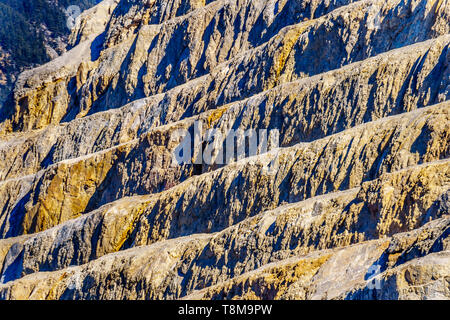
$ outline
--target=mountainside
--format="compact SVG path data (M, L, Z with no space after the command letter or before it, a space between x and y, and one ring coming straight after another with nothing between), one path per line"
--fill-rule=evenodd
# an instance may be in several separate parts
M0 299L450 299L450 0L105 0L82 14L68 40L70 50L47 64L19 74L9 106L0 126ZM246 152L232 161L223 161L221 153L252 147L252 132L268 134L254 139L265 142L270 152ZM196 141L199 125L207 132ZM227 143L234 133L248 133ZM192 139L183 144L180 131Z
M65 51L70 30L67 26L68 15L66 11L71 5L79 6L80 10L84 10L96 4L98 0L0 0L0 109L9 93L17 75L25 69L42 64L59 55Z

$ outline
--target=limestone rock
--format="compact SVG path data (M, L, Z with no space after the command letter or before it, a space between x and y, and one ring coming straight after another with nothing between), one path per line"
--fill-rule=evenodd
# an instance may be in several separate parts
M450 153L450 1L400 0L299 0L277 1L253 0L105 0L83 14L71 36L71 50L48 64L21 74L14 90L14 111L0 125L0 299L442 299L449 299ZM216 153L212 163L174 165L173 158L180 144L173 136L178 131L194 132L199 120L205 129L220 133L219 140L208 140L193 150L192 160L210 144L224 150L231 130L278 130L281 141L269 152L222 163Z

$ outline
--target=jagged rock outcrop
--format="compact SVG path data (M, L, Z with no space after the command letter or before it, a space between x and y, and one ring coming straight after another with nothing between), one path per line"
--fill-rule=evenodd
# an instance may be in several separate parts
M145 25L145 19L140 21L141 27L117 46L105 46L94 39L83 53L75 51L31 74L23 74L15 91L16 111L12 121L13 128L22 129L42 128L51 123L65 121L107 108L119 107L129 101L144 96L156 94L208 73L215 74L223 79L213 81L216 85L207 89L221 93L214 101L221 104L244 98L280 83L320 73L400 46L422 41L449 32L447 3L424 1L410 1L405 5L402 0L380 1L359 1L331 12L327 15L283 28L275 34L268 34L267 38L253 44L249 41L256 39L269 28L253 24L251 19L235 14L242 11L229 9L230 1L213 1L208 5L179 18L156 25ZM237 6L244 9L250 6L265 8L260 3L271 4L265 1L250 1ZM64 63L64 72L56 75L53 71L59 63ZM369 19L383 21L379 27L371 25ZM242 29L234 27L238 21L246 21L249 25L242 25ZM253 70L254 78L239 70ZM94 38L109 44L102 34ZM408 24L400 23L399 17L410 20ZM314 1L304 10L311 13L311 6L318 1ZM239 41L234 40L243 34L247 37ZM416 21L423 21L420 28L416 28ZM51 97L57 95L61 98L53 102ZM294 5L297 1L290 1L285 6ZM47 79L49 69L52 73L51 78ZM291 19L281 19L288 24ZM257 33L245 32L247 28ZM396 38L387 40L393 34ZM90 72L94 66L97 72ZM272 12L266 19L271 20ZM43 81L49 84L41 86Z
M0 158L0 299L222 299L226 298L297 299L417 299L450 298L449 280L450 113L450 5L449 1L401 0L330 1L196 0L106 0L84 13L71 37L72 49L56 60L21 75L15 89L13 114L1 124ZM224 148L231 129L279 130L280 148L230 163L173 165L173 156L181 142L172 138L181 129L193 133L199 120L205 128L222 134L213 145ZM193 151L193 160L205 146Z
M262 156L247 163L238 162L204 175L195 177L183 184L177 184L192 175L192 166L172 166L171 150L166 150L150 145L148 141L165 141L156 135L150 135L132 149L122 146L80 159L61 162L36 176L27 194L19 199L14 198L14 191L19 187L21 191L30 185L30 177L3 183L2 189L11 196L4 198L18 204L9 210L6 203L1 225L2 235L8 237L47 229L116 199L132 195L159 192L161 184L173 183L177 185L166 192L170 194L183 194L184 202L194 202L192 206L199 217L202 213L215 215L222 221L233 220L234 216L244 216L284 201L293 202L317 195L358 186L364 181L373 179L384 172L396 171L415 164L442 159L450 154L449 135L449 102L434 106L369 123L332 136L284 149L276 157L278 168L277 175L262 172L262 166L272 161L271 156ZM190 221L195 217L188 207L183 206L177 210L170 204L166 210L159 204L158 215L164 224L171 224L173 220L164 215L165 211L185 217L174 229L179 233L189 225L189 232L193 231ZM233 213L232 202L247 209L245 213ZM211 225L220 226L219 220L215 220ZM150 223L153 228L157 228L157 221ZM204 228L201 223L197 223L195 228ZM161 231L153 230L155 234L161 235ZM158 167L158 155L162 158ZM195 230L203 233L207 229Z

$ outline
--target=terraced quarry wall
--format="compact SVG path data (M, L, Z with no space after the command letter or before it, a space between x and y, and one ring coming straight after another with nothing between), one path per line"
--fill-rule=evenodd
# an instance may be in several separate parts
M287 0L227 0L205 1L183 0L106 0L84 13L71 37L72 49L54 61L20 75L14 91L14 107L0 125L0 299L421 299L450 298L449 214L450 200L450 3L446 0L367 0L363 1ZM177 131L195 132L198 122L222 136L213 145L224 148L232 130L278 130L280 140L272 151L229 162L173 164L180 141L172 139ZM376 265L377 275L369 276Z

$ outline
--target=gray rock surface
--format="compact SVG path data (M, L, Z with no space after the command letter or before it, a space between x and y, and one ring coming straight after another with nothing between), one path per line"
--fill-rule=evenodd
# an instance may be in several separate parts
M213 0L106 0L85 13L71 36L72 50L48 64L21 74L15 90L15 114L0 124L0 299L427 299L450 298L449 280L450 112L450 5L449 1L399 0L332 1L324 0ZM172 165L172 157L178 146L172 135L181 128L193 132L196 121L223 134L215 146L223 146L230 129L264 129L280 131L279 149L230 163Z

